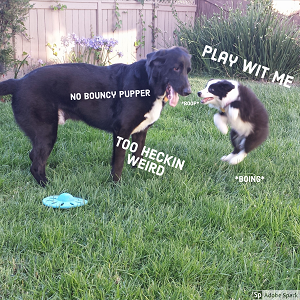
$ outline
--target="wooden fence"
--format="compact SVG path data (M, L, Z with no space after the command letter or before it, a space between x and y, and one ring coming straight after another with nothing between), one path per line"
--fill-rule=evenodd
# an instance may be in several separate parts
M226 16L227 12L231 9L242 8L240 9L245 10L250 0L196 0L196 4L197 8L196 13L196 17L199 17L201 15L205 15L210 18L214 13L219 13L221 8ZM294 22L300 24L300 0L272 0L273 8L280 13L279 14L291 17Z
M215 13L219 13L221 8L222 8L225 13L229 11L231 9L235 9L239 7L241 7L245 10L247 3L250 0L196 0L196 4L197 8L196 13L196 17L198 17L201 15L206 15L207 17L211 17Z
M176 27L176 21L174 13L184 22L193 21L196 10L196 5L192 3L170 5L170 3L158 3L157 0L145 1L144 5L134 1L85 0L64 0L58 3L68 7L63 10L54 10L49 7L54 6L58 6L57 2L45 0L31 1L34 6L31 10L25 24L29 38L18 36L16 40L17 58L20 60L24 59L23 52L30 54L29 61L31 65L36 65L39 61L48 62L56 58L50 48L46 46L47 43L56 44L58 52L58 59L63 60L63 48L61 44L61 37L73 33L80 37L88 38L92 35L100 35L107 38L113 38L117 40L119 44L114 48L124 54L123 58L115 57L112 62L118 62L131 63L145 57L146 54L153 51L153 47L160 48L173 45L174 41L173 33ZM138 44L144 40L144 46ZM117 17L116 11L121 16Z

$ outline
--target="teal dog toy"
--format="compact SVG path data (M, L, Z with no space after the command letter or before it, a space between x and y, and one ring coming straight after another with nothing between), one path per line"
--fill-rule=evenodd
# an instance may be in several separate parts
M82 206L88 203L88 201L87 200L75 197L68 193L61 193L63 194L53 196L49 196L43 199L42 203L46 206L54 208L68 209L70 208Z

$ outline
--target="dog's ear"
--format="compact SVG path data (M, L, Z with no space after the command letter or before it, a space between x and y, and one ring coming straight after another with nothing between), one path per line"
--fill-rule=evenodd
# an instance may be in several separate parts
M147 76L148 74L149 83L153 88L158 89L158 84L161 80L160 79L162 71L162 67L163 67L166 61L167 57L167 51L169 50L163 49L156 52L154 52L147 54L146 68ZM160 91L156 90L157 94L163 93L163 92L159 90Z
M220 82L220 87L225 91L228 93L229 92L236 87L230 82L226 80L224 80Z
M146 67L148 67L148 68L152 66L159 67L163 65L166 61L166 54L167 50L165 49L163 49L161 50L147 54L147 58Z
M151 78L154 78L158 76L159 75L158 68L165 64L166 58L167 57L163 57L166 55L166 50L161 50L147 54L146 65L146 71L149 79L151 82ZM138 79L142 78L143 75L142 74L140 70L136 68L134 74L134 76Z

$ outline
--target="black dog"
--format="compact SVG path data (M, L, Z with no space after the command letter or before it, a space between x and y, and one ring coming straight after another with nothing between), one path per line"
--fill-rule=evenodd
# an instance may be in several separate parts
M32 162L31 173L40 185L44 186L47 182L45 171L46 162L56 141L58 124L64 123L66 119L82 120L91 126L113 133L112 177L114 181L118 181L121 177L125 156L125 150L121 147L116 147L118 136L128 139L132 134L132 141L138 143L138 149L134 155L140 158L149 126L157 120L166 101L173 107L177 104L179 95L185 96L190 94L191 90L187 75L191 69L190 56L186 50L180 47L173 47L148 54L146 58L130 65L118 64L102 67L85 64L63 64L43 67L35 70L18 80L11 79L0 83L0 95L13 94L12 105L15 118L20 127L30 139L32 144L32 149L29 156Z

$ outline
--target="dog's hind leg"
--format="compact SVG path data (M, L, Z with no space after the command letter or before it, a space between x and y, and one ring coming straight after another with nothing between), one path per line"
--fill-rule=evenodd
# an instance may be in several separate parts
M258 129L249 135L246 139L244 149L245 147L245 152L248 153L253 150L259 146L267 139L268 133L268 128L262 128Z
M240 151L244 149L245 141L245 136L242 136L237 133L234 129L231 129L230 135L232 146L233 144L234 149L232 153L235 154L239 153Z
M240 151L232 158L228 161L229 163L234 165L239 163L246 157L248 153L256 148L260 145L266 140L268 133L268 128L260 128L246 137L239 137L235 143L239 143L239 147ZM238 147L233 151L237 151Z
M231 164L236 164L240 162L245 158L247 154L245 154L244 147L245 141L245 137L243 136L241 136L234 130L232 128L230 134L231 142L234 148L233 152L226 156L224 156L220 159L223 161L226 161Z
M52 124L47 124L47 126L43 126L38 129L32 142L33 148L29 155L32 161L32 164L30 170L32 174L36 180L40 185L44 187L48 181L46 176L45 169L47 160L51 152L56 141L57 133L57 122Z
M32 162L30 170L32 174L36 180L40 185L44 187L47 182L45 171L46 162L52 150L56 140L57 136L58 118L57 114L54 114L54 122L43 122L42 119L38 120L29 115L22 115L15 114L16 120L20 127L29 138L32 144L32 149L29 154L29 156Z
M58 110L56 106L51 103L51 99L44 98L27 91L28 92L21 95L14 95L12 102L12 107L16 121L22 130L28 137L30 140L32 145L32 149L29 155L32 162L30 170L35 179L41 186L45 186L47 182L45 171L46 162L52 150L57 137L58 119Z

